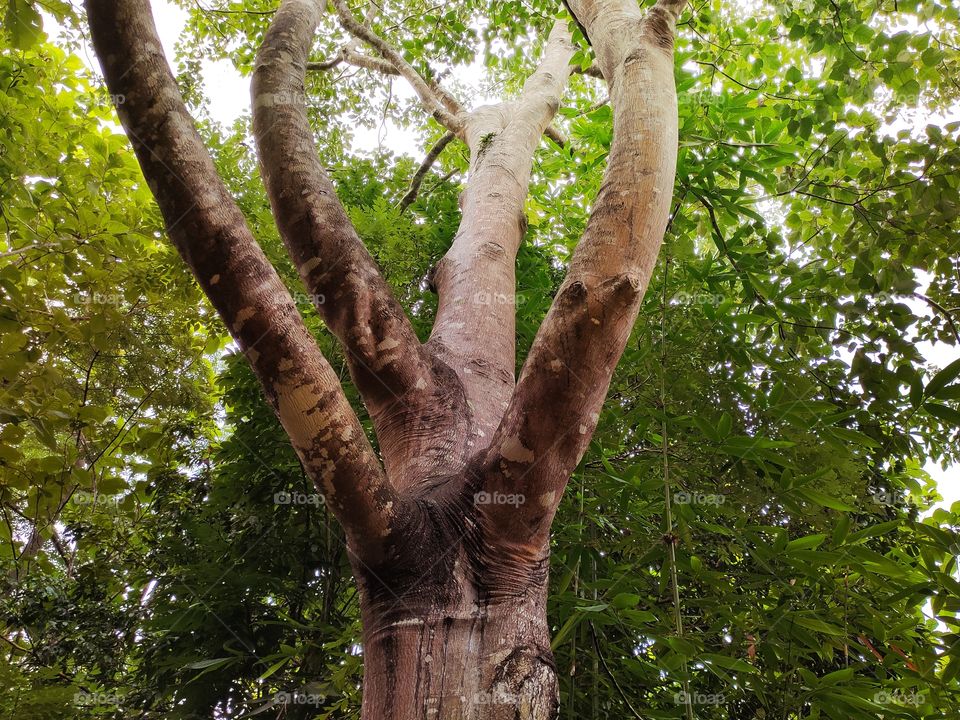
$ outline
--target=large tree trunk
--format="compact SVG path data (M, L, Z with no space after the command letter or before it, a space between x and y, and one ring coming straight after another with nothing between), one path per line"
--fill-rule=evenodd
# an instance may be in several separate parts
M478 526L461 539L462 528L450 525L444 529L430 528L432 537L403 563L375 570L356 568L362 592L364 659L363 718L388 720L469 719L549 720L556 717L559 703L556 669L550 649L550 635L546 617L547 577L547 553L528 563L512 563L508 569L500 560L493 561Z
M283 0L258 54L253 83L254 126L264 180L283 240L310 293L338 300L316 308L346 350L351 375L372 417L382 457L377 457L330 367L213 167L163 56L147 0L86 0L93 40L110 92L125 99L118 112L177 247L248 359L306 470L343 526L361 593L364 665L363 720L545 720L558 716L558 684L546 614L550 526L567 482L590 442L611 377L633 326L663 238L675 172L677 125L672 50L676 18L687 0L658 0L645 16L633 0L568 0L567 5L593 43L600 73L609 86L615 128L605 177L569 272L515 382L515 262L525 229L524 207L535 150L549 129L570 75L574 50L564 21L553 26L538 66L517 98L468 112L435 81L427 81L365 21L355 19L346 0L332 0L342 24L354 38L337 59L407 78L432 116L471 149L470 182L462 197L463 218L457 236L433 275L440 301L431 339L422 345L353 227L315 153L303 97L312 39L326 3L316 0ZM356 49L361 39L380 55L375 58Z

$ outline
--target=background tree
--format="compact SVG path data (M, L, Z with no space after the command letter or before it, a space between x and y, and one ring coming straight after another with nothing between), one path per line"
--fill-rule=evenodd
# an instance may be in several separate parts
M929 456L953 458L956 369L925 378L916 343L925 337L954 342L950 309L956 306L955 126L894 138L882 124L885 100L900 109L922 95L924 106L950 105L956 13L937 4L881 10L831 4L778 8L778 22L699 7L681 31L679 186L666 249L589 452L556 521L549 617L565 712L676 717L686 714L685 682L696 717L935 716L954 703L956 665L948 662L953 636L922 614L937 613L948 628L956 610L955 517L943 511L918 523L927 479L916 463ZM93 714L147 711L203 717L262 709L337 717L357 710L357 607L342 546L319 507L274 504L278 489L308 491L300 465L262 407L255 381L235 359L221 365L216 340L194 344L198 366L219 365L228 432L221 441L215 422L186 419L177 443L176 423L157 417L159 444L124 445L117 453L130 470L103 467L87 476L68 470L66 479L121 503L66 503L62 559L51 536L35 546L36 565L6 602L12 690L40 686L44 702L69 701L70 682L102 694ZM459 218L449 172L466 169L458 140L443 149L435 179L401 212L417 163L384 155L366 161L346 156L337 142L350 131L338 112L358 89L375 98L382 65L334 83L342 62L310 72L310 106L324 129L319 150L353 223L383 269L422 340L430 330L434 300L423 278L451 244ZM610 145L610 122L602 82L575 74L553 140L540 147L525 208L527 236L518 257L517 339L522 359L562 275L556 268L578 240ZM59 96L58 128L82 125L112 135L83 120L68 89L80 66L53 72L49 45L11 55L13 67L38 69L5 115L4 133L30 132L51 144L46 196L37 192L37 158L7 154L8 247L29 248L44 196L83 207L91 189L68 182L88 165L58 167L66 140L40 133L38 105ZM473 57L476 10L467 6L430 20L422 12L370 20L431 80L422 60L456 63ZM66 395L48 410L30 404L31 394L5 393L11 447L22 454L4 466L4 483L42 455L36 420L61 411L47 454L65 459L84 371L62 376ZM292 283L238 126L235 136L205 124L201 129L248 222L287 281ZM16 256L9 335L27 338L14 356L46 371L51 335L33 334L39 310L51 312L65 292L26 278L46 268L39 249ZM196 12L186 62L223 51L248 70L271 15ZM34 498L61 491L65 480L51 475L46 489L10 484L4 496L21 569ZM515 43L533 27L549 30L556 8L496 7L486 36ZM332 14L317 37L316 64L325 67L347 45ZM534 58L492 49L490 75L524 79ZM57 248L82 278L107 251L76 252L68 244ZM107 443L124 419L105 393L106 418L94 442ZM277 705L274 690L303 691L322 705ZM323 326L309 323L335 368L344 362ZM144 349L118 344L153 368L176 366ZM135 434L152 422L154 394L129 424ZM23 692L10 707L43 710L40 693ZM66 310L63 325L86 328L102 309L88 317ZM929 27L898 36L887 23L908 24L915 16ZM135 218L126 199L109 204L121 224ZM405 45L430 26L435 46ZM423 137L430 148L446 129L434 124ZM139 269L144 253L130 252L122 267ZM359 119L378 121L380 107L360 108ZM189 300L174 312L180 320L197 312ZM342 54L374 53L376 46L355 44ZM74 143L93 144L89 130L73 132ZM396 117L421 122L413 104ZM91 222L89 237L101 243L106 232ZM825 80L805 80L822 61ZM186 74L187 98L201 98ZM708 70L693 73L689 52Z

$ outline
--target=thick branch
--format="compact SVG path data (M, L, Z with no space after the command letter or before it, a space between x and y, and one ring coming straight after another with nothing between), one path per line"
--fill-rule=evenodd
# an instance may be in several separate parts
M260 155L262 172L281 235L324 320L346 347L351 373L373 419L389 478L401 484L432 473L448 457L458 424L444 414L451 404L439 398L445 391L434 368L434 362L419 341L404 312L354 230L318 158L305 108L304 93L305 64L322 9L318 0L284 0L265 37L257 57L253 81L254 128ZM428 415L438 424L433 432L425 433L419 423Z
M479 446L489 443L513 389L515 364L515 261L526 227L525 205L534 153L558 107L572 69L569 62L574 52L565 23L558 22L551 32L538 69L528 78L518 99L497 105L478 108L467 117L466 139L471 152L471 176L462 198L463 218L451 248L439 264L433 277L439 294L438 312L429 346L461 376L471 408Z
M329 506L344 525L354 550L377 555L380 544L369 541L387 534L396 499L354 413L340 387L337 376L318 349L286 289L249 230L242 215L220 179L185 106L165 58L147 0L85 0L94 45L110 92L125 99L117 111L166 223L168 234L250 363L304 465L325 496Z
M320 4L314 0L285 0L277 12L257 56L252 84L254 128L263 176L281 235L322 318L345 346L354 381L375 417L379 409L392 404L429 376L429 362L405 314L354 229L319 160L306 113L304 97L304 65L320 15Z
M506 413L487 455L488 490L525 495L526 503L518 507L485 505L487 516L507 538L535 549L544 543L565 484L587 448L615 368L628 339L656 261L668 219L675 175L678 136L677 102L673 72L673 31L683 0L662 0L644 16L633 0L569 0L571 9L588 31L602 71L610 87L614 121L614 135L605 175L586 229L564 281L532 347Z

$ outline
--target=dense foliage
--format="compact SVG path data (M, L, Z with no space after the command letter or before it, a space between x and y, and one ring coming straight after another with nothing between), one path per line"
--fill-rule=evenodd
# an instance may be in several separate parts
M564 717L706 718L940 718L960 707L960 508L929 510L939 498L923 464L960 462L960 362L931 368L918 348L923 341L960 348L960 10L948 0L706 0L687 9L678 44L681 143L674 211L663 254L590 451L572 481L554 529L551 611ZM164 237L157 211L113 115L112 101L83 62L82 20L67 2L8 0L0 58L0 581L0 714L20 718L358 717L362 661L357 601L340 531L314 493L248 369ZM455 142L443 153L412 207L399 208L420 158L355 147L354 130L387 122L415 130L426 148L443 133L388 78L347 66L311 74L309 92L321 150L352 219L425 338L436 302L426 278L456 231L466 155ZM543 142L537 161L517 282L516 302L521 359L548 307L599 183L613 128L600 82L577 74L558 117L568 148ZM463 99L513 93L533 64L540 35L563 5L542 0L430 5L416 0L389 0L375 23L422 71L443 78ZM248 116L225 128L210 121L200 66L224 58L246 75L274 2L182 1L190 16L176 66L219 166L264 248L288 281L335 368L344 368L339 349L315 316L277 237L251 149ZM332 15L317 41L316 58L330 58L346 39ZM590 64L590 47L582 37L577 63Z

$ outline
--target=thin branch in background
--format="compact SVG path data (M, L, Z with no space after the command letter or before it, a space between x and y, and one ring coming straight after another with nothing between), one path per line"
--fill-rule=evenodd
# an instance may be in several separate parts
M927 303L932 308L946 319L951 329L958 344L960 344L960 334L951 312L928 296L918 292L914 292L911 296Z
M668 285L671 256L666 253L664 263L664 278L662 294L660 388L660 410L662 414L661 429L663 456L663 472L665 507L665 528L664 539L668 548L675 627L678 639L683 636L683 628L676 555L676 540L673 533L673 520L671 502L668 427L666 409L666 365L667 361L666 322L668 303ZM684 700L687 720L694 718L690 689L687 663L685 658L682 665L683 671L682 684L684 692Z
M781 95L764 91L761 87L753 86L740 81L725 72L714 62L695 60L697 64L710 67L715 71L737 85L745 89L761 93L766 97L793 102L809 102L809 98L794 97Z
M334 7L344 29L353 36L364 41L372 47L408 81L434 118L443 125L460 136L464 131L464 121L458 114L451 111L449 105L451 96L436 83L425 80L403 57L393 46L364 23L358 21L345 0L333 0Z
M632 712L634 716L640 720L644 720L643 716L635 709L623 689L610 669L602 653L596 630L594 624L590 621L589 628L591 633L596 654L600 661L606 674L628 708Z
M397 205L401 214L416 200L423 182L428 173L443 151L456 136L452 131L447 131L430 150L425 157L412 179L410 188Z
M545 131L545 135L556 144L559 148L564 149L567 145L568 141L561 131L553 125L549 125Z
M573 74L579 74L603 80L603 76L598 66L592 64L585 68L578 66L572 70Z

